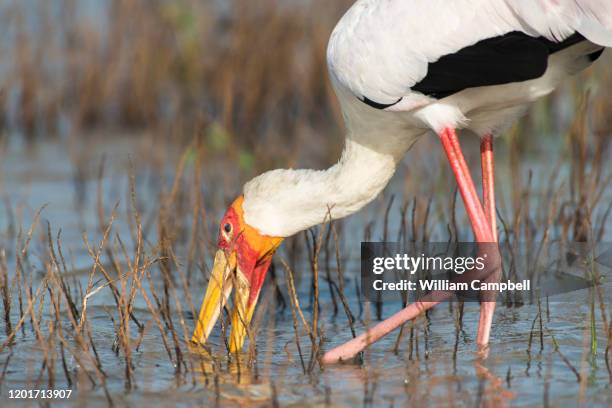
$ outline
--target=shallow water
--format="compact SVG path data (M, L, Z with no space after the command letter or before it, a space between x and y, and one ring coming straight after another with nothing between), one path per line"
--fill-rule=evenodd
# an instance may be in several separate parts
M188 369L178 369L167 353L153 315L140 293L135 298L133 314L145 326L142 338L135 324L129 324L132 349L133 374L130 391L126 391L125 354L113 351L118 313L111 291L106 287L88 300L87 317L105 377L107 396L92 366L67 351L66 364L72 383L68 386L65 371L56 360L53 387L75 389L71 399L53 402L66 406L107 405L110 398L116 406L154 404L173 406L355 406L577 406L609 406L612 401L612 386L604 355L607 339L598 301L594 302L594 328L597 341L596 353L592 354L591 291L581 290L543 303L543 331L540 337L537 305L498 308L493 326L491 347L487 359L476 353L475 341L479 305L466 302L461 328L457 323L458 304L443 304L407 327L395 353L397 331L367 350L362 361L314 369L305 374L297 349L289 299L281 265L276 265L279 289L287 306L283 308L275 298L274 284L268 280L254 320L259 322L255 363L248 365L248 355L227 357L219 326L215 329L208 352L185 343L194 324L190 301L196 310L204 291L206 271L195 268L187 292L182 289L179 273L169 306ZM104 192L105 215L109 215L115 202L120 201L112 234L121 237L128 254L135 249L129 219L129 172L134 167L137 203L143 220L154 222L160 205L160 192L171 189L174 169L181 152L165 148L162 157L151 155L146 139L135 137L117 139L97 138L85 143L43 142L34 146L10 145L2 156L0 190L5 202L0 219L0 245L5 253L10 279L15 275L17 249L40 207L46 204L28 251L27 277L36 292L48 262L47 221L54 237L61 227L61 242L69 272L67 278L74 290L79 282L85 288L93 260L83 243L83 234L95 246L100 239L96 194L99 184ZM5 369L0 386L3 402L18 404L24 402L6 399L10 389L49 388L49 371L42 368L41 343L36 337L28 318L10 346L0 351L0 366ZM359 244L366 224L384 212L389 195L343 225L342 249L346 294L350 308L357 318L356 329L359 334L373 319L374 309L359 300L355 287L358 282ZM320 329L323 334L323 350L339 344L352 337L342 308L334 315L328 284L320 277ZM310 266L298 258L296 269L300 302L307 320L312 316ZM210 209L208 224L212 230L229 192L215 190L205 200ZM178 269L185 275L188 240L177 243ZM160 271L155 266L150 269L155 287L146 291L162 296L163 288ZM306 365L309 361L311 342L304 330L300 329L299 341ZM154 248L159 233L154 226L146 231L146 250ZM390 214L391 236L395 236L399 221L398 203ZM387 316L402 308L400 301L386 301L382 313ZM444 234L447 225L435 215L431 234ZM601 288L610 322L609 279ZM21 318L15 296L10 313L13 326ZM73 330L65 308L60 315L63 331ZM53 309L46 307L40 310L42 321L54 321ZM384 231L380 222L372 228L371 238L381 239ZM401 191L405 180L399 175L389 188ZM178 224L190 219L190 211L176 215ZM103 177L98 177L101 157L107 157ZM7 341L5 321L0 329L0 343ZM49 336L50 325L40 324L42 337ZM331 258L331 276L336 280L335 259ZM209 253L199 256L210 265ZM95 276L96 284L104 283L99 273ZM210 168L207 177L214 177L216 169ZM113 251L121 252L114 240ZM278 256L288 257L286 248ZM189 332L182 332L181 320Z

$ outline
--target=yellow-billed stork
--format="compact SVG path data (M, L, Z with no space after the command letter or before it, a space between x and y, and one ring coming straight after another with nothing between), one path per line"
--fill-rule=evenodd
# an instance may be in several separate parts
M612 46L612 3L608 0L358 0L339 21L330 38L327 55L330 77L340 102L347 129L345 147L339 162L326 170L280 169L267 172L246 183L241 196L232 203L221 222L214 265L192 340L197 343L205 343L233 286L236 290L231 326L230 352L241 349L272 256L284 238L323 222L329 215L336 220L354 213L373 200L387 184L407 150L422 136L432 131L438 135L454 174L477 242L497 242L493 172L493 138L522 113L529 103L552 92L562 80L586 68L601 55L604 48ZM350 358L383 336L432 306L437 302L416 302L351 341L326 353L321 360L328 363ZM483 185L483 204L479 199L456 135L456 129L469 129L481 137L481 157ZM482 302L476 343L488 344L495 302Z

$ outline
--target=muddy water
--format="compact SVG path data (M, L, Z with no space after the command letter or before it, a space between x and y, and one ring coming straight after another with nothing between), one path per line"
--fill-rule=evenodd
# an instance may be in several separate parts
M133 313L145 327L142 337L134 324L131 329L133 375L130 389L126 391L125 354L114 350L118 314L111 291L106 287L88 300L87 316L105 377L107 395L97 378L89 379L95 369L66 351L66 363L71 385L58 359L52 388L74 390L70 399L53 401L59 406L106 406L111 399L116 406L154 404L162 406L377 406L505 406L611 406L612 389L605 359L607 336L597 300L594 304L593 326L591 300L595 293L584 290L556 299L552 298L542 306L542 336L537 305L498 308L493 327L491 348L487 357L475 353L475 337L479 305L466 302L461 326L458 322L458 304L444 304L406 328L396 349L397 333L393 333L367 351L360 362L313 369L305 373L297 350L292 315L281 266L277 265L278 286L286 307L277 299L273 283L268 281L255 318L259 323L255 361L248 364L248 355L228 357L218 326L206 352L184 343L181 320L189 331L194 325L190 302L199 306L205 283L206 267L201 265L194 271L186 293L178 283L170 302L172 315L188 369L178 369L168 355L154 317L142 296L136 295ZM61 227L62 250L67 260L69 281L86 287L93 261L84 244L84 236L94 244L100 240L96 194L102 188L106 217L119 201L113 234L121 238L129 253L134 247L130 223L130 169L134 169L138 207L144 220L154 220L160 205L160 191L170 191L175 168L183 152L169 148L152 150L146 138L95 138L86 143L43 142L34 146L12 144L2 154L0 189L3 200L0 222L0 246L5 254L10 280L16 269L16 253L39 208L45 206L30 246L26 271L35 291L40 284L48 260L47 221L54 237ZM399 196L390 214L390 236L395 236L399 223L399 197L413 194L403 174L396 176L386 196L344 224L341 243L347 300L356 320L357 333L373 320L374 310L357 297L359 243L367 225L382 215L393 191ZM0 352L2 405L27 403L33 406L41 401L8 400L9 390L49 388L49 372L42 367L42 350L29 318L11 343ZM341 309L334 316L332 299L326 281L320 277L320 325L326 350L351 338L346 316ZM299 298L307 321L312 317L310 267L303 259L296 264ZM211 230L236 180L229 180L224 187L206 190ZM305 366L309 364L311 341L302 328L298 337ZM430 222L432 235L444 236L447 222L435 212ZM177 243L178 269L185 273L188 241ZM163 293L159 269L151 267L154 286L148 292ZM384 303L383 316L388 316L402 307L399 300ZM154 248L158 232L154 226L146 231L147 249ZM12 298L11 319L13 327L20 318L17 296ZM609 279L602 289L608 322L610 322ZM370 230L372 239L382 239L383 227L379 221ZM207 170L203 185L219 177L214 167ZM49 307L40 310L43 322L55 319ZM65 331L72 329L65 309L60 320ZM5 321L0 329L0 343L7 341ZM176 214L177 222L190 218L192 213ZM41 334L48 337L50 325L41 324ZM504 175L505 164L501 158L498 174ZM408 158L416 161L425 150ZM208 254L200 255L210 267ZM278 256L289 256L285 248ZM542 165L534 160L532 169ZM99 171L104 156L104 172ZM96 283L104 282L98 273Z

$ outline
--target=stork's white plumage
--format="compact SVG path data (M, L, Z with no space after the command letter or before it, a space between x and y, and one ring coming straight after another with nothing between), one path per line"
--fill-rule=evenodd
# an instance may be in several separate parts
M352 214L375 198L393 175L397 164L419 137L432 131L439 135L456 178L478 242L496 242L492 140L533 101L552 92L562 80L590 66L601 54L603 48L612 46L612 2L605 0L358 0L342 18L331 35L327 53L330 76L341 105L347 128L345 149L339 162L327 170L275 170L260 175L245 185L243 195L231 206L222 222L218 244L230 260L215 268L209 289L222 290L219 282L227 283L233 267L246 284L239 294L233 324L238 335L232 337L233 348L240 348L244 339L244 324L248 324L272 254L283 238L323 222L330 213L334 220ZM436 303L413 304L349 343L327 353L322 361L330 362L348 358L407 320ZM482 138L483 204L478 197L457 140L455 129L470 129ZM223 295L206 295L193 341L205 342L216 317L210 299L223 303L228 293L225 286ZM480 345L488 342L494 304L486 302L482 306L478 337Z
M438 133L445 128L468 128L480 135L498 134L524 111L526 104L550 93L564 79L589 66L595 53L605 45L612 45L612 30L608 30L601 45L575 38L569 47L550 53L546 47L548 43L561 42L577 34L575 27L590 27L588 32L603 32L602 26L586 14L580 15L575 1L533 0L456 0L400 1L361 0L356 2L340 21L331 35L327 53L330 76L342 107L348 129L346 148L340 162L327 171L297 170L278 170L264 174L245 185L245 216L248 223L267 235L288 236L320 223L331 205L333 218L342 218L360 209L379 193L393 174L395 166L418 137L431 130ZM611 27L612 5L588 0L578 3L598 12L604 22ZM433 78L428 70L446 56L460 61L447 61ZM420 89L422 83L434 84L433 89ZM543 5L555 6L547 13L542 13ZM493 43L473 46L485 40ZM464 53L472 45L471 53Z

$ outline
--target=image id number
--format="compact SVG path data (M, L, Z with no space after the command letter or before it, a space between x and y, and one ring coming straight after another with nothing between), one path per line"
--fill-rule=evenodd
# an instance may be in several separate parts
M9 399L67 399L71 397L72 391L71 389L10 389L9 392Z

